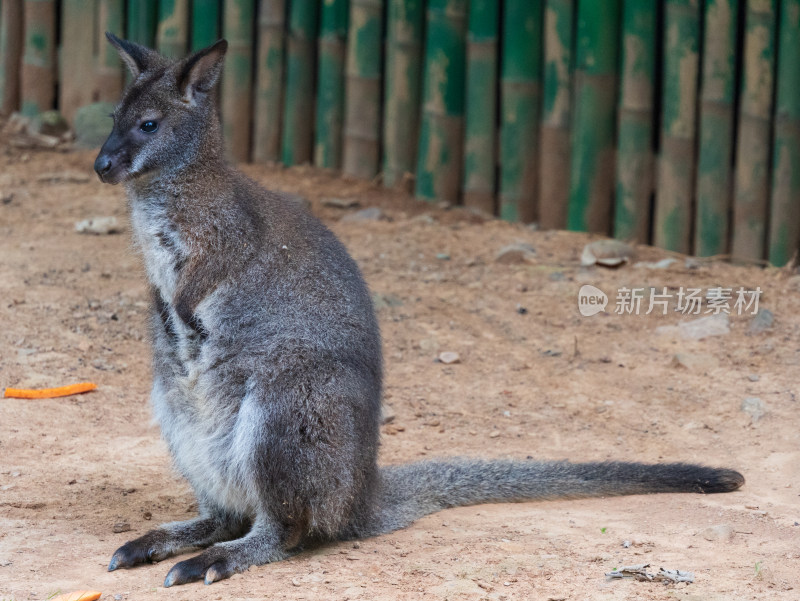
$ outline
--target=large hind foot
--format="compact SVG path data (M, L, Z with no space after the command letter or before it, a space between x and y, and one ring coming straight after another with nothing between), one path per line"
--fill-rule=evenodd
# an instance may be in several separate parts
M235 540L216 544L194 557L176 564L168 573L164 582L165 587L201 580L207 585L246 570L253 565L262 565L287 558L293 553L284 549L276 530L268 524L257 523L245 537Z
M131 567L147 562L156 562L191 548L206 547L220 541L230 540L242 535L248 525L241 520L225 516L213 516L196 518L188 521L165 524L156 529L150 531L141 537L128 542L115 551L108 566L109 571Z

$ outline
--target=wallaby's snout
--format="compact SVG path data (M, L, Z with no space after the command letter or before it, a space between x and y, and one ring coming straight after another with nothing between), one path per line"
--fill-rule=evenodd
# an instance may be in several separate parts
M94 163L94 168L100 179L103 183L116 184L120 183L124 177L126 170L123 166L126 162L122 153L123 149L117 134L113 130L109 137L104 144Z

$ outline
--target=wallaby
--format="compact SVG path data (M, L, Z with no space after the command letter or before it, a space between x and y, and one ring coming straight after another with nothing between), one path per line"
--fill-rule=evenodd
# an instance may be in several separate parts
M668 492L727 492L739 488L745 480L737 471L678 463L654 465L620 462L584 463L456 459L379 468L377 461L382 372L381 343L371 298L357 266L333 233L294 201L260 187L227 164L214 92L228 44L224 39L181 60L171 61L147 48L106 34L134 76L114 112L114 128L94 162L102 182L125 185L135 242L143 255L152 296L153 382L151 402L176 466L196 490L200 516L190 520L165 524L116 550L107 569L111 570L161 560L192 548L207 548L198 555L176 564L166 575L165 587L202 579L208 584L257 565L280 560L315 543L372 536L403 528L421 516L449 507L481 503Z

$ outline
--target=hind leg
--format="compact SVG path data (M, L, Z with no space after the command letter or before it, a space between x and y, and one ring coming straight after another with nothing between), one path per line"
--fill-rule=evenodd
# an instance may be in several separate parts
M158 561L192 548L206 547L220 541L231 540L243 535L249 524L245 519L218 511L187 521L164 524L140 537L126 543L114 553L108 567L109 571L130 567L146 562Z
M292 555L294 551L286 550L286 544L282 533L284 529L279 527L269 518L259 517L245 536L236 540L217 543L196 556L176 564L168 573L164 582L165 587L203 579L206 585L229 577L236 573L243 572L253 565L260 565L282 560Z

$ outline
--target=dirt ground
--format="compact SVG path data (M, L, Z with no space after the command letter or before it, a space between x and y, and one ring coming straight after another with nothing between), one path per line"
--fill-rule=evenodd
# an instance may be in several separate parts
M149 408L150 358L146 332L147 298L142 267L131 243L122 188L101 185L91 172L95 152L26 152L3 144L0 157L0 387L46 387L87 380L99 383L97 392L51 400L0 399L0 600L43 600L57 591L103 590L103 600L276 599L436 599L647 600L797 599L800 594L800 429L797 373L800 345L800 277L787 270L679 260L666 269L581 267L579 257L589 235L540 231L414 201L402 193L308 169L245 168L248 174L268 186L301 195L344 241L361 266L374 295L383 333L386 366L386 401L397 416L383 427L382 462L397 463L438 456L596 460L689 461L738 468L748 481L740 491L724 495L673 494L454 508L425 518L406 530L356 543L331 544L278 564L263 566L206 588L200 583L165 589L160 584L174 560L108 574L107 561L118 546L162 522L189 518L197 511L190 489L173 471ZM729 334L697 340L656 332L657 327L696 319L679 314L616 314L613 298L619 288L712 288L717 286L763 290L759 305L775 314L773 326L751 334L752 315L731 314ZM603 574L632 563L694 572L693 584L607 580ZM589 283L613 296L606 313L584 318L578 311L578 289ZM76 233L74 222L90 217L116 215L126 228L121 234L97 236ZM498 251L517 242L536 249L528 261L508 264L495 261ZM382 220L341 220L365 207L380 207ZM763 414L758 420L740 408L746 398L759 397ZM359 207L344 209L321 204L328 197L358 200ZM636 260L656 261L671 255L640 246ZM435 361L444 350L459 353L459 364ZM114 533L120 523L130 524L130 531Z

